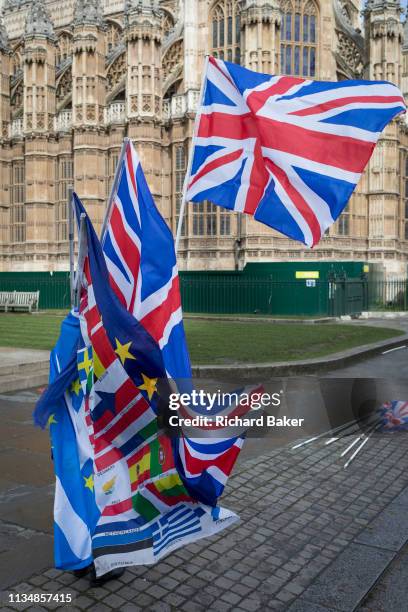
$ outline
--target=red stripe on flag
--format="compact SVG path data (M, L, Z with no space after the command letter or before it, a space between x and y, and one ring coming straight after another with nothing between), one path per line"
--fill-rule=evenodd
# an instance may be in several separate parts
M307 108L306 108L288 113L289 115L300 116L306 116L323 113L330 110L350 104L359 103L371 103L375 104L380 103L387 104L395 102L399 102L405 106L405 103L400 96L350 96L333 100Z
M129 309L132 313L134 306L140 262L140 254L138 248L129 235L124 225L122 216L117 206L115 205L112 212L110 221L111 225L111 229L122 256L122 260L125 261L133 278L131 280L133 286L132 289L132 294L129 305Z
M281 77L278 81L266 89L258 91L256 90L249 94L246 100L247 104L253 113L257 113L265 104L271 96L281 95L285 94L295 85L306 83L303 79L288 77Z
M101 317L98 309L95 305L93 307L89 309L84 313L85 319L87 323L88 334L90 334L91 330L97 325L101 322Z
M166 436L162 434L158 437L158 441L162 449L164 457L163 463L161 465L162 472L165 472L175 467L173 452L172 443L171 439Z
M102 516L115 516L132 509L132 500L130 497L129 499L113 504L109 505L104 508L102 512Z
M256 121L251 113L239 115L229 115L222 113L214 112L209 115L205 114L201 115L197 135L204 138L218 137L225 138L231 138L235 140L250 138L259 138L258 126Z
M194 502L194 500L189 496L185 494L173 495L166 495L158 490L153 483L149 483L144 486L152 493L152 494L162 502L168 506L173 506L179 503L184 502Z
M243 153L243 149L238 149L238 150L227 154L212 161L206 165L195 175L193 180L190 182L189 187L190 188L204 175L215 169L227 164L240 158Z
M112 443L114 439L122 434L127 428L131 427L138 417L150 408L143 398L130 409L116 422L108 430L95 440L95 448L97 453L104 449L108 445ZM135 425L132 435L136 435L140 429L139 425Z
M114 292L123 306L127 309L127 304L126 299L111 273L109 273L109 278L110 284Z
M92 345L100 361L106 370L117 358L117 356L110 342L105 329L103 326L99 327L91 336L91 330L88 325L88 333L90 336Z
M140 391L129 377L127 377L121 387L115 391L115 414L113 414L107 410L97 419L94 425L95 432L98 433L107 427L113 419L127 407L134 398L140 394Z
M238 91L238 90L235 84L229 75L225 74L225 73L221 68L217 61L214 57L210 56L209 59L209 63L210 63L220 72L222 76L228 80L234 88Z
M193 456L183 440L181 442L184 446L184 452L186 468L192 474L201 474L201 472L211 466L214 466L218 468L227 476L229 475L239 454L241 449L237 446L235 444L226 451L215 458L209 457L208 460L197 458Z
M281 151L320 163L340 168L355 173L361 173L372 153L375 146L375 142L367 142L350 137L336 135L309 130L289 123L276 121L267 117L263 117L260 122L262 126L261 139L262 146Z
M99 457L95 458L95 464L98 472L105 469L105 468L109 467L124 457L118 448L111 448L113 449L104 454Z
M307 223L312 234L313 240L313 246L319 242L321 235L321 227L315 214L303 197L291 183L286 173L282 169L269 159L265 159L265 163L275 175L288 195Z
M261 147L259 142L257 139L254 149L254 162L252 166L248 190L244 210L245 213L250 214L254 214L263 196L264 192L269 180L269 175L265 167L264 160L263 160Z
M94 440L94 444L95 454L101 453L104 450L108 447L111 446L110 442L105 439L103 435L99 437L95 437Z
M163 336L165 328L169 321L171 314L178 310L181 305L180 291L179 286L179 278L177 274L173 279L172 284L166 297L160 305L149 313L140 321L143 326L158 343Z
M127 459L127 463L129 468L131 467L140 461L146 455L150 454L150 446L147 444L140 450L134 453L131 457Z

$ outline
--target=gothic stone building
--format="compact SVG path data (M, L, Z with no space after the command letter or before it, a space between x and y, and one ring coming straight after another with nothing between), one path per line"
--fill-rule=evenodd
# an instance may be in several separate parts
M85 203L97 227L101 225L123 137L127 135L135 141L155 201L175 232L205 53L241 63L252 70L330 80L361 77L391 80L408 95L408 34L405 39L399 0L368 0L362 14L363 1L352 0L5 0L0 38L0 271L63 270L68 268L67 216L67 186L72 184ZM369 167L341 219L330 229L316 249L309 250L245 216L241 218L208 202L188 205L178 261L181 269L241 269L247 262L292 260L343 259L383 262L391 275L405 273L408 250L408 134L404 119L397 119L387 128L377 147Z

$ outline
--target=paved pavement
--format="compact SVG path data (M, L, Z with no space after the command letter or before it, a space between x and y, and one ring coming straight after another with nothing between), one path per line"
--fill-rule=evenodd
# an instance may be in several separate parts
M358 612L400 612L407 608L406 578L408 571L408 545L406 545L396 557L384 574L358 609Z
M86 579L75 579L72 574L52 569L52 538L50 534L52 503L52 471L47 434L31 427L31 413L36 395L30 391L0 396L0 454L2 469L0 476L0 575L4 610L19 609L41 610L55 608L57 604L9 604L9 593L71 593L74 602L66 610L145 610L174 612L280 610L316 612L335 611L350 612L358 607L380 577L386 586L401 580L406 562L405 545L408 540L408 456L405 435L382 436L366 444L365 451L345 471L338 457L345 444L341 440L328 447L321 441L294 451L289 448L270 448L265 441L248 440L221 503L238 513L242 520L231 529L175 552L153 567L129 568L122 578L97 589L90 589ZM406 591L399 585L396 594L399 612L406 609ZM390 565L395 568L389 583L381 576ZM361 610L379 612L380 608L369 608L366 600Z

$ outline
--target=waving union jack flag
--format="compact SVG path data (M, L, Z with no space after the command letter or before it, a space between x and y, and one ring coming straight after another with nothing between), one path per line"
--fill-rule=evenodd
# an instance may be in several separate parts
M157 209L146 181L137 153L131 141L126 141L125 151L119 172L119 181L113 196L113 201L105 231L102 237L102 245L109 272L111 285L121 302L142 325L160 346L167 372L173 378L191 378L191 369L183 325L178 273L172 233Z
M382 130L396 115L407 110L400 89L390 83L366 81L321 82L283 76L271 76L250 71L237 65L210 57L204 80L203 101L198 113L191 170L187 185L187 200L198 202L207 199L228 209L246 213L284 234L309 246L316 245L325 231L339 216L347 204L371 155Z

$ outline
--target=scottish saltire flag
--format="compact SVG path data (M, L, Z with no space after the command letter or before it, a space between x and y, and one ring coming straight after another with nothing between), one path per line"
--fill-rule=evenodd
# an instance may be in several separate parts
M70 570L85 567L92 562L92 534L100 514L99 509L96 505L93 482L93 451L88 433L89 418L85 414L85 397L78 378L73 368L70 382L64 392L53 395L50 391L55 391L54 382L71 361L75 362L78 347L81 343L78 314L72 311L62 323L60 337L50 356L50 386L38 404L36 410L37 420L49 427L56 480L54 504L54 550L55 566L60 569Z
M189 355L184 331L177 265L172 233L156 207L148 186L137 154L131 141L126 141L125 153L120 170L120 176L107 222L106 231L102 237L102 243L112 287L124 306L136 318L155 340L161 349L166 370L172 379L191 379L191 371Z
M92 535L92 554L98 576L118 566L154 563L167 553L183 545L220 531L237 520L237 515L219 507L201 503L191 494L178 473L174 458L172 442L162 427L167 401L168 385L161 347L138 320L125 309L109 285L109 276L102 250L89 218L85 215L87 250L81 282L82 286L80 313L83 344L81 356L77 358L77 371L85 369L85 363L93 376L86 375L78 382L86 381L85 403L92 422L89 432L94 454L94 485L96 502L101 514ZM79 199L73 194L78 218L85 212Z
M240 66L210 57L204 80L203 101L196 118L196 137L193 142L192 172L188 178L187 200L199 202L207 199L230 210L244 212L289 237L311 246L316 245L325 231L339 216L347 204L370 158L381 132L392 119L407 109L400 89L390 83L358 80L322 82L283 76L272 76L251 71Z
M179 283L173 235L156 207L144 175L139 158L131 141L127 141L117 188L113 195L113 201L102 242L112 288L122 303L156 341L161 349L165 368L169 377L175 380L180 391L190 392L192 387L190 359L183 324ZM210 438L188 442L183 436L180 440L173 440L175 458L183 484L200 500L215 507L223 490L244 441L233 437L228 440L220 430L220 439Z

